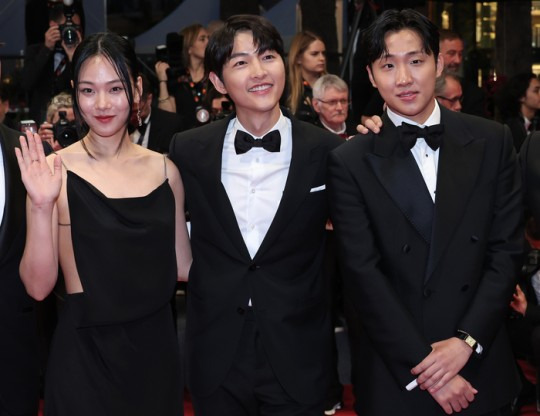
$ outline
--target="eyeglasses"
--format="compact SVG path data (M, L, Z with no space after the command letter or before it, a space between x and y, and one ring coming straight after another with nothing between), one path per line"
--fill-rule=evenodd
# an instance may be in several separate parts
M453 104L457 103L458 102L462 103L463 99L463 97L462 96L458 96L453 98L449 98L444 96L437 96L436 98L445 100Z
M338 99L330 100L324 100L317 98L317 100L332 107L336 107L338 104L338 103L345 107L346 106L348 106L349 102L349 100L347 99L342 99L336 100Z

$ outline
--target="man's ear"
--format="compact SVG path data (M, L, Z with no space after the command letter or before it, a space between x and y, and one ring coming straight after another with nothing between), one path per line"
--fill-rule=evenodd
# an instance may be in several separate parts
M314 98L313 98L312 102L313 108L318 115L320 112L320 101L318 99Z
M444 68L444 62L443 57L441 53L439 53L435 62L436 64L436 68L437 72L436 76L438 77L441 76L442 73Z
M374 88L377 88L376 82L375 82L370 65L366 65L366 69L368 73L369 77L369 79L371 83Z
M216 89L216 90L222 94L227 94L227 90L224 84L217 75L216 73L212 72L210 72L209 77L210 80Z

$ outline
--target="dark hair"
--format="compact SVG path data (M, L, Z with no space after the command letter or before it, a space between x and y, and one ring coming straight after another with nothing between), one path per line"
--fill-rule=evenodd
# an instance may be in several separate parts
M538 77L533 73L519 73L510 78L502 87L496 95L496 101L503 121L511 117L515 117L521 115L521 104L520 99L524 97L532 79L536 79Z
M84 39L77 48L73 57L73 106L75 115L80 128L79 137L82 137L88 133L89 128L83 117L79 107L78 92L79 77L82 65L89 59L96 56L102 56L112 65L123 85L130 108L133 108L134 102L133 88L134 82L139 75L138 62L135 52L128 41L119 35L112 33L96 33ZM127 116L125 121L126 131L131 115L131 111Z
M233 49L235 36L239 32L251 32L253 36L253 41L258 53L260 54L270 50L276 51L284 59L284 50L282 38L276 28L264 17L253 15L235 15L227 19L224 26L220 29L213 33L205 50L205 60L204 64L206 73L214 72L222 81L223 68L230 58Z
M441 42L445 40L451 40L449 41L455 40L459 40L463 41L463 40L462 36L458 33L450 30L445 29L441 29L440 31L439 29L439 42Z
M423 50L428 55L432 54L436 62L439 52L439 33L437 27L426 17L413 9L405 9L401 11L395 10L387 10L380 15L366 30L363 35L363 45L367 61L370 66L375 61L388 53L387 47L385 41L385 36L391 32L398 32L406 29L414 31L420 38L422 42Z

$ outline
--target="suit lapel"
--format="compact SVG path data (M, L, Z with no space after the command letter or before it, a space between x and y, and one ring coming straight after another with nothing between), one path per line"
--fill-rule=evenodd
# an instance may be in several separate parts
M367 155L367 160L381 184L386 190L395 203L403 213L408 222L415 228L425 242L429 244L431 239L433 218L433 211L434 205L421 173L410 151L406 151L399 142L399 133L396 127L385 114L383 118L383 128L379 136L374 138L374 152Z
M215 207L214 213L225 232L242 256L250 257L249 252L245 244L240 230L231 204L226 191L221 180L222 154L225 135L229 122L235 115L231 115L225 119L211 123L208 127L208 133L196 139L196 144L200 147L195 150L199 156L193 159L198 165L196 171L199 172L198 179L201 184L201 189L205 191L207 199L209 200L210 206Z
M283 228L287 226L293 217L297 212L300 205L305 199L309 192L313 183L313 179L320 165L321 158L325 158L325 151L322 147L313 144L313 141L309 140L303 127L295 118L282 109L285 116L291 119L292 133L292 154L291 161L285 187L282 198L270 227L255 256L256 259L263 255L268 248L272 247L273 243L279 236L282 232Z
M477 176L482 164L482 157L484 153L485 138L473 138L461 124L460 119L450 111L441 107L441 120L445 127L445 134L439 156L437 187L432 244L426 276L426 280L429 279L452 237L454 232L458 227L476 184L474 180Z
M14 148L8 140L8 131L5 127L0 125L0 145L2 152L4 166L5 180L5 204L2 222L0 226L0 262L1 264L20 225L24 220L25 211L24 204L24 188L21 184L16 186L16 182L21 180L19 170L14 153Z

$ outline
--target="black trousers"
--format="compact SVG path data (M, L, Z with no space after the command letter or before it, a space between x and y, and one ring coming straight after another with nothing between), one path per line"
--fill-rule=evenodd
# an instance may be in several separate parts
M232 367L222 385L210 396L202 397L192 396L195 416L214 416L218 415L239 416L320 416L324 414L324 397L318 398L320 403L313 405L307 405L297 402L287 394L280 384L271 367L259 336L252 310L248 310L244 327Z

